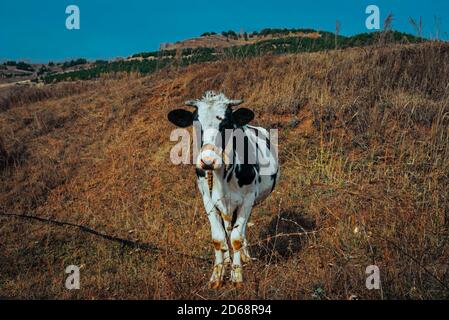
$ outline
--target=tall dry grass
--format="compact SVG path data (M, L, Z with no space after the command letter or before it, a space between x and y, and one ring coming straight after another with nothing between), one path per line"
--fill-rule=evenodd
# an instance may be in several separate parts
M10 154L22 143L24 152L21 161L10 163L1 170L0 194L1 212L31 214L82 224L123 238L147 242L162 248L161 253L123 247L70 228L51 226L0 216L0 296L25 298L86 298L223 299L345 299L351 297L374 299L406 298L427 299L448 297L448 246L449 208L448 198L449 48L447 44L432 43L420 45L356 49L318 53L215 62L178 69L165 69L152 76L102 80L101 85L69 95L20 104L0 113L0 132L5 153ZM274 194L254 210L249 235L252 253L260 259L245 268L246 287L239 291L228 286L218 291L209 290L206 283L213 264L209 228L200 197L196 191L193 168L169 164L169 133L172 128L165 120L167 112L187 99L201 96L205 90L219 90L234 98L245 98L245 106L253 108L257 116L255 123L279 129L280 157L283 175ZM64 267L69 264L81 265L81 291L64 290ZM365 267L372 264L380 266L382 289L370 291L365 288ZM297 230L291 223L308 225L307 232L286 241L279 234ZM267 236L273 236L273 242L265 241Z
M35 85L31 86L14 86L1 92L0 93L0 112L8 110L9 108L53 98L61 98L63 97L77 94L92 88L94 84L93 83L77 81L79 82L67 83L61 83L49 85L44 87Z

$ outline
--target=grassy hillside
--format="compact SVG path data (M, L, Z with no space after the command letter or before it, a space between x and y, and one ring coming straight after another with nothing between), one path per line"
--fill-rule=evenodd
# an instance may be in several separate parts
M449 45L441 43L427 43L233 59L189 66L165 68L149 75L128 74L116 79L102 78L97 81L52 85L9 96L0 114L0 274L0 297L33 298L94 298L285 299L345 299L355 296L368 299L407 298L417 299L448 298L449 214L449 131ZM245 269L246 285L240 292L229 285L218 291L207 289L212 265L212 249L209 226L195 183L194 167L174 166L169 161L171 125L165 120L168 111L210 89L222 91L234 98L245 98L245 105L256 112L255 124L278 129L282 175L276 191L253 212L249 238L252 253L259 259ZM121 245L73 227L56 225L5 215L13 213L31 215L82 225L109 235L142 242L158 248L149 250ZM81 265L81 290L64 290L65 267L70 264ZM373 263L380 267L382 290L366 290L365 285L365 267ZM277 231L302 234L289 238L277 237L285 250L281 252L276 242L266 240L272 233L273 226L281 226ZM307 234L289 220L310 221Z
M53 74L47 74L41 77L45 83L72 80L85 80L98 78L101 74L121 72L138 72L142 74L150 74L166 66L186 66L191 64L236 58L246 58L272 54L276 55L281 54L311 52L315 52L335 49L336 47L341 49L367 46L377 44L408 43L421 43L424 39L408 34L395 31L366 33L356 35L348 37L341 35L337 37L331 32L319 32L320 37L311 37L293 36L281 37L283 29L279 30L263 29L260 34L265 36L260 40L253 43L229 46L181 48L177 49L138 53L133 55L130 60L118 61L103 63L98 63L93 66L82 70ZM264 39L268 35L280 37ZM268 32L277 32L272 35ZM304 30L310 32L314 30Z

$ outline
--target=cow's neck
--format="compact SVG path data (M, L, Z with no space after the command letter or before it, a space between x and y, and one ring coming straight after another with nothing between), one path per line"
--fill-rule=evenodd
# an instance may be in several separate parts
M212 193L213 190L220 192L224 191L223 185L224 181L223 177L224 173L224 166L221 166L218 170L210 171L208 172L209 190Z

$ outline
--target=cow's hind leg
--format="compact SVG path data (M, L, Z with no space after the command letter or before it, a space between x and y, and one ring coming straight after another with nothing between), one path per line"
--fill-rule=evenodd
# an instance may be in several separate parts
M242 287L243 283L242 260L246 259L246 252L244 247L246 244L246 224L250 216L252 208L254 201L254 195L249 195L251 196L246 197L244 203L238 212L238 215L231 233L231 244L233 248L233 261L231 275L231 281L233 282L234 286L238 288ZM249 253L248 256L249 259Z

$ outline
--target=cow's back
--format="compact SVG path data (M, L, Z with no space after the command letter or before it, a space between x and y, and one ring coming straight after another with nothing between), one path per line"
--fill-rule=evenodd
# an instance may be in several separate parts
M256 127L247 125L248 130L247 135L252 143L257 143L258 153L257 157L259 169L258 179L256 184L258 191L255 203L259 203L265 199L274 189L279 179L280 172L278 158L277 141L270 141L268 131L261 127Z

